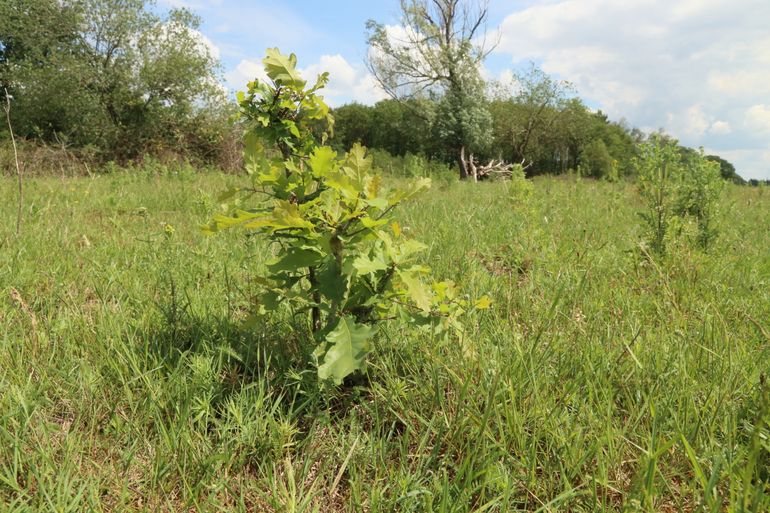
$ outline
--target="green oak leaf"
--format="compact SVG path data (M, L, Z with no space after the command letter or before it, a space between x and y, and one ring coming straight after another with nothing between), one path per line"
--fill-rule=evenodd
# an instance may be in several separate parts
M317 147L310 157L308 161L310 167L315 177L322 177L327 175L334 169L335 165L336 152L327 146Z
M291 247L280 257L275 259L267 264L268 269L274 273L290 271L294 271L312 266L318 265L324 256L316 250L308 248L299 248Z
M272 229L273 231L278 230L294 228L305 229L312 229L314 224L302 218L297 205L287 201L278 201L271 215L244 225L245 228L254 228L267 227Z
M335 258L331 257L322 265L318 269L316 278L318 290L323 296L335 303L339 304L344 300L348 285L348 277L343 274Z
M379 271L385 270L388 268L388 264L386 263L382 254L378 254L372 259L365 255L361 255L353 261L353 267L357 270L359 274L373 274Z
M247 226L253 222L253 220L259 218L262 214L255 212L250 212L241 210L237 210L232 216L227 216L220 214L214 215L210 224L202 226L201 229L204 234L210 235L219 231L225 229L240 225Z
M345 377L358 370L363 368L365 356L372 350L370 340L376 332L377 328L356 323L352 316L341 317L333 330L325 337L330 346L318 370L319 378L323 380L331 379L335 384L340 385Z
M339 192L345 199L357 199L361 190L353 180L345 173L344 168L342 169L329 172L325 179L325 184Z
M430 289L416 276L414 272L408 271L399 271L399 276L401 280L406 287L408 295L419 309L426 313L431 311L432 294Z
M304 88L305 82L296 69L297 59L296 55L292 53L288 56L281 54L278 48L271 48L266 51L266 56L263 61L267 75L276 82L298 88Z

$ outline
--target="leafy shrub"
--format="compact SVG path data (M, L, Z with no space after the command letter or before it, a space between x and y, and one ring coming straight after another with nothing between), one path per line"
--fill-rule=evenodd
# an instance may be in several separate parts
M649 244L652 250L659 254L665 253L667 240L671 233L677 230L682 230L687 219L693 219L697 224L698 229L697 240L702 249L707 249L716 236L715 221L718 201L724 186L718 163L709 161L701 151L684 159L676 141L654 136L648 143L641 145L637 166L641 194L647 205L647 211L640 214L646 226Z
M582 172L589 176L597 178L610 178L613 174L613 160L603 140L596 139L587 144L581 153L580 164ZM616 163L615 165L615 175L617 175Z
M649 245L653 251L659 254L665 253L666 247L666 237L673 214L676 201L676 187L681 179L682 171L681 160L676 143L654 135L649 142L640 146L640 155L636 163L641 197L646 201L647 211L639 213L646 226L647 237Z
M516 208L526 204L530 198L534 189L532 182L526 179L525 171L521 164L515 164L512 169L510 179L508 185L508 195L511 202Z
M429 268L414 263L414 255L426 248L422 243L404 237L398 224L389 216L397 205L430 187L430 179L422 178L404 189L389 190L372 170L372 159L359 144L341 158L328 146L318 144L326 140L326 132L318 127L333 123L327 106L317 92L328 82L328 74L322 74L310 89L296 70L296 55L283 55L276 49L269 49L263 62L269 82L255 80L248 85L248 93L238 93L241 114L249 126L245 141L245 162L251 185L226 192L221 201L237 197L244 203L258 193L268 198L251 208L237 208L229 215L216 215L204 231L210 233L237 226L260 233L277 249L277 255L267 265L268 275L262 278L263 292L259 298L259 315L270 313L287 304L294 312L306 312L316 345L314 353L320 379L340 384L345 377L363 367L379 322L396 318L439 335L462 329L458 318L469 305L451 282L428 282ZM489 299L483 298L475 306L486 307Z
M697 241L704 250L708 248L716 236L715 219L718 213L718 201L725 184L721 174L719 163L709 160L701 149L697 155L690 159L679 188L674 212L681 217L690 216L697 222L698 230Z

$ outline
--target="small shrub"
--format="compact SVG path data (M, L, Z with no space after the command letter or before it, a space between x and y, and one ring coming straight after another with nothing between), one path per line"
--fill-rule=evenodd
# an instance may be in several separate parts
M404 189L387 189L380 176L373 173L372 159L359 144L340 157L329 147L318 143L326 140L326 132L318 126L332 124L329 109L317 92L328 82L328 74L321 75L310 89L296 70L296 57L271 48L263 61L269 82L254 80L238 98L242 115L249 126L245 141L245 166L252 180L249 186L231 190L221 198L221 202L237 196L242 204L257 194L268 198L251 208L237 208L229 215L216 215L204 231L210 233L236 226L257 232L277 248L277 256L267 264L268 274L263 277L258 315L271 314L286 304L294 312L305 312L316 344L314 354L320 379L340 384L345 377L363 368L380 321L396 318L439 335L462 329L458 317L469 307L452 282L431 282L428 268L415 262L413 257L426 246L405 236L391 216L394 207L430 187L430 179L422 178ZM490 301L483 297L475 306L485 308Z
M531 181L526 179L526 177L523 166L519 164L515 164L512 169L510 179L508 185L508 197L515 208L521 207L527 204L533 192L534 187Z
M456 169L453 167L441 161L427 158L421 155L417 155L408 153L402 156L395 156L384 150L378 149L371 149L370 153L373 159L374 168L381 169L387 176L405 177L409 178L428 177L442 181L452 181L456 180Z
M588 144L583 150L581 154L580 164L581 170L585 175L597 178L608 178L612 176L613 172L613 160L603 140L599 139L595 139ZM617 175L617 164L615 164L615 175Z
M707 160L702 151L684 161L676 141L656 136L640 147L640 155L636 163L639 178L640 192L647 205L647 211L640 213L646 227L649 246L656 254L665 254L667 242L673 232L681 231L689 217L696 222L698 229L697 240L702 249L707 249L716 236L715 222L719 197L724 187L718 164Z
M698 228L697 242L703 250L707 250L716 236L715 220L718 214L718 202L725 185L718 162L707 160L702 148L697 155L690 159L679 188L675 208L675 213L680 216L690 216L696 221Z
M647 205L647 210L639 214L644 222L647 234L647 241L651 249L658 254L666 253L666 237L673 214L676 201L676 188L681 179L682 171L681 159L675 142L661 138L657 136L653 136L650 141L640 146L640 155L636 162L639 181L640 193Z

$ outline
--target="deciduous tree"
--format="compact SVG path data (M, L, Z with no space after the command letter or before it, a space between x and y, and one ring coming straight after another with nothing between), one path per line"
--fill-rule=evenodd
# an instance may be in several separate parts
M224 97L217 80L217 61L197 30L201 20L185 9L176 9L159 16L146 0L8 0L0 4L0 81L17 100L14 123L21 136L77 146L92 146L111 157L131 157L146 151L185 148L187 139L200 140L197 133L205 108L213 103L220 107Z
M468 178L472 172L473 154L490 135L490 118L486 109L483 86L479 71L480 66L491 48L485 43L488 3L456 0L401 0L401 26L397 28L389 27L370 20L367 25L369 32L369 68L384 90L393 98L404 99L427 97L441 97L441 113L438 118L438 131L444 142L454 154L459 166L461 178Z

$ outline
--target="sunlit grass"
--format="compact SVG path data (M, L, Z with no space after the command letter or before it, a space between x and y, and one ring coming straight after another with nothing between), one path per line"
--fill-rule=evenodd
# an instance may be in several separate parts
M28 183L21 238L15 238L15 188L10 178L0 182L0 505L2 511L681 511L768 511L768 426L770 407L763 384L770 365L770 198L759 189L730 188L723 201L719 238L708 255L693 249L683 234L663 261L646 259L639 250L638 198L632 185L552 178L536 180L533 198L528 205L511 206L504 184L441 183L399 212L401 224L430 247L424 258L440 278L453 279L473 295L490 294L496 302L491 311L469 321L466 339L449 344L415 336L396 323L383 329L365 377L331 394L319 394L300 318L286 315L254 328L244 326L266 247L239 232L204 238L196 228L216 210L215 194L239 178L188 172L161 176L146 172L79 179L36 179Z

